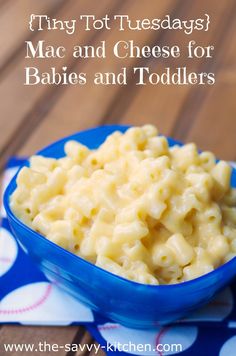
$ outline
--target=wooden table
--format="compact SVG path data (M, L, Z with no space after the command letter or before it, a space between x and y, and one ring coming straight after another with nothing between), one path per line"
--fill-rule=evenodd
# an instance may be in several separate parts
M101 0L97 2L90 0L42 0L38 1L28 0L0 0L0 152L0 166L2 170L8 158L13 155L29 155L54 140L77 131L101 124L120 123L138 124L153 123L157 125L162 133L186 142L195 141L201 149L214 151L218 157L228 160L236 160L236 24L236 0L217 1L213 0L200 1L166 0L125 0ZM24 86L24 67L30 63L25 58L25 40L35 40L43 39L50 44L65 44L69 50L76 41L82 44L98 44L105 38L110 49L118 39L134 39L138 45L171 44L181 45L192 38L202 45L214 44L215 48L214 59L188 60L187 64L190 71L216 73L216 84L212 86L150 86L137 86L132 79L127 86L97 86L89 84L85 86L38 86L28 87ZM60 19L73 18L77 15L92 13L100 17L107 13L111 15L118 14L128 14L133 18L146 18L161 17L168 13L177 18L197 18L208 12L212 18L209 32L196 32L191 36L186 36L180 31L141 31L135 34L128 31L119 34L115 29L108 31L88 31L80 35L67 36L62 32L54 31L32 32L28 31L27 22L30 13L44 13ZM152 71L163 69L167 64L172 68L186 64L186 60L169 61L145 59L127 59L123 61L111 57L106 59L75 60L68 58L57 60L48 59L35 62L41 71L45 71L51 66L55 66L59 71L64 65L76 72L86 72L91 76L97 71L111 71L118 72L122 66L130 67L140 65L149 65ZM37 327L1 326L0 331L0 343L6 342L37 342L43 339L49 343L91 343L92 339L82 327ZM63 350L56 355L65 355Z

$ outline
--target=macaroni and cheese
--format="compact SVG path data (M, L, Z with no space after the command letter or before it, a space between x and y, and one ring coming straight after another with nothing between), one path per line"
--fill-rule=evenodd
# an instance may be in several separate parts
M65 145L65 157L57 159L34 156L30 158L30 167L23 167L17 176L17 187L11 198L11 207L16 216L33 229L60 246L110 272L140 283L149 284L171 284L190 280L213 270L236 255L236 190L230 187L231 168L225 161L217 161L211 152L199 153L195 144L169 147L167 139L157 135L156 127L149 125L129 129L123 134L117 131L110 135L98 149L92 150L75 141L68 141Z

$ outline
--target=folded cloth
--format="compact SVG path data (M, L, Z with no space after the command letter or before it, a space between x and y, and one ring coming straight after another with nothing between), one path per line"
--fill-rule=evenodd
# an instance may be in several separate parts
M236 355L236 302L236 283L232 284L221 292L208 304L185 318L165 327L157 327L151 330L136 330L127 328L98 315L69 295L60 290L56 285L50 282L47 278L34 264L29 257L22 249L12 234L3 207L1 207L2 224L0 230L0 323L17 323L25 325L85 325L99 343L101 348L109 355L121 354L126 355L169 355L173 354L211 356L217 355L224 356ZM6 168L3 180L3 191L7 185L9 181L23 163L24 159L12 158Z
M12 234L5 213L3 206L1 209L1 218L2 218L0 242L0 323L15 323L35 325L69 325L73 323L78 324L85 324L94 321L94 317L93 312L75 299L62 291L54 284L50 282L46 277L34 264L26 253L22 249ZM9 181L24 161L16 158L9 160L3 179L3 191Z

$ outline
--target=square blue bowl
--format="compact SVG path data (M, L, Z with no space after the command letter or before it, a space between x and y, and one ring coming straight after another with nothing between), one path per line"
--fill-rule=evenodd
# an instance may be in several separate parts
M236 257L212 272L190 281L173 285L159 285L155 286L140 284L120 277L100 268L53 243L21 222L14 214L9 205L10 197L16 188L16 175L11 181L4 194L4 204L9 222L13 232L20 244L42 271L59 286L90 308L106 317L131 328L152 328L158 325L166 324L185 316L190 312L208 302L221 289L230 283L236 275ZM64 156L64 144L69 140L76 140L92 149L96 148L113 132L117 130L125 132L129 126L104 126L77 133L56 142L37 153L46 157L60 158ZM233 170L231 186L236 186L236 170ZM181 145L180 142L168 139L169 145Z

